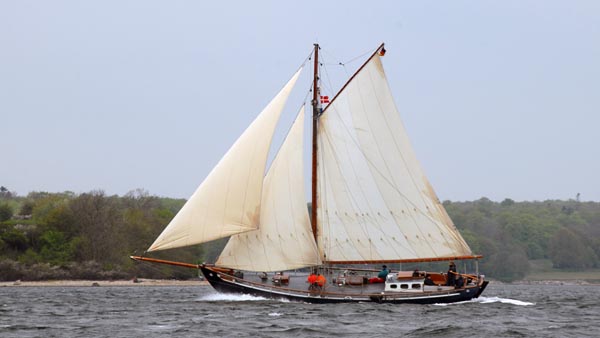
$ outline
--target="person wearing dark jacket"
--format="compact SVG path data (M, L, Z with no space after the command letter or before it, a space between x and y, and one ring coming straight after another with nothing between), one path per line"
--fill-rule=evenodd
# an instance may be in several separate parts
M445 285L451 286L455 286L456 272L456 265L453 263L455 262L450 262L449 267L447 274L447 284Z
M428 274L427 274L424 281L424 285L435 286L435 284L431 278L432 277Z

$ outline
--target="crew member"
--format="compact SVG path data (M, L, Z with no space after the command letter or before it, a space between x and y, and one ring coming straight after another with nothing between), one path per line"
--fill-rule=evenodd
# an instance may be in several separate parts
M326 283L326 279L323 275L319 274L317 276L316 282L317 286L321 287L322 288Z
M445 285L451 286L455 286L456 272L457 272L455 263L454 262L450 262L449 264L449 268L447 274L447 284Z
M388 274L389 274L389 270L388 270L386 265L384 265L383 264L382 269L378 274L378 278L385 280Z
M424 283L425 285L434 286L435 284L431 278L431 277L428 273L425 278Z

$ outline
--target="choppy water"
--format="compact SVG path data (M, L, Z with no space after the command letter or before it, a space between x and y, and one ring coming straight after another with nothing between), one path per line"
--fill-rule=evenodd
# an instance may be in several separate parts
M0 337L252 337L441 337L600 337L600 286L559 286L491 285L478 300L450 305L400 305L367 303L351 304L329 304L319 305L267 300L248 296L234 296L217 294L208 286L186 287L0 287Z

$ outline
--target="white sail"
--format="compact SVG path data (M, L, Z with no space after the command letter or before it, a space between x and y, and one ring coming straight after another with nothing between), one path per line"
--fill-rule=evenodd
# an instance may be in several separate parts
M471 250L462 238L443 208L419 165L396 109L379 56L375 55L355 76L327 108L319 120L319 185L318 232L319 248L325 260L332 262L359 262L423 260L428 258L454 257L471 255Z
M258 228L261 195L267 158L274 130L284 105L302 69L300 69L243 133L202 183L183 207L147 251L152 251L187 246L229 236Z
M272 164L265 178L263 190L259 229L232 236L217 261L216 265L235 269L255 271L279 271L295 269L320 264L317 247L311 230L305 198L303 182L303 162L302 158L303 148L303 127L304 115L302 107L283 144Z

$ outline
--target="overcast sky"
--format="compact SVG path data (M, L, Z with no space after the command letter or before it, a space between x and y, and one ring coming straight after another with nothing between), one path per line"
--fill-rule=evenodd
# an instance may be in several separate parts
M388 52L383 60L395 99L418 157L441 200L473 200L484 196L497 201L507 198L518 200L570 199L580 192L582 200L600 200L600 1L130 1L0 1L0 184L23 196L32 191L72 191L79 193L97 189L120 195L137 188L165 197L188 198L234 141L302 63L316 41L321 44L324 65L329 73L351 73L365 58L340 66L334 64L352 60L385 42ZM283 131L293 119L309 86L307 70L282 117Z

